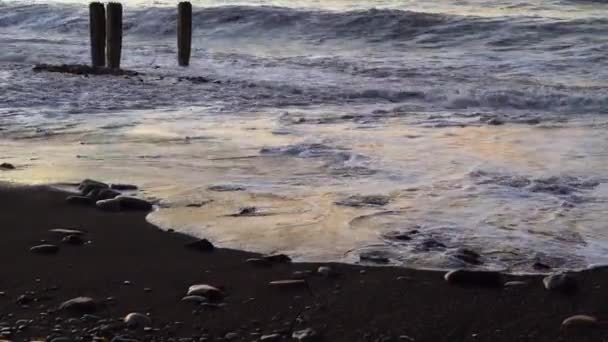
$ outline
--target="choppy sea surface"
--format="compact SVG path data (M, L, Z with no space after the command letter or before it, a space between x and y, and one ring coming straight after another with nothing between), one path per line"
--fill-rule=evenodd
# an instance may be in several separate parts
M255 251L288 253L299 260L359 262L360 255L385 258L393 265L440 269L464 266L520 272L539 272L538 263L560 269L579 269L608 261L608 2L597 0L509 1L405 0L306 1L302 0L195 1L192 66L180 69L176 62L175 1L125 0L123 67L143 73L134 77L99 76L95 77L32 72L36 63L89 63L87 1L0 1L0 161L16 164L15 171L0 171L0 181L31 183L68 182L88 178L140 184L143 196L160 199L159 209L147 217L154 224L208 238L221 246ZM478 253L481 257L472 261L464 249Z

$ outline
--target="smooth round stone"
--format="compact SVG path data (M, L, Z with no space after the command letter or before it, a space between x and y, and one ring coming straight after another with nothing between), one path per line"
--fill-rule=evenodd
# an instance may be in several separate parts
M149 326L151 326L151 319L147 316L143 314L139 313L130 313L124 317L124 322L128 327L133 328L141 328Z
M44 244L40 245L34 246L30 248L30 252L37 254L55 254L59 251L59 247L55 245L49 244Z
M543 278L543 282L544 286L547 290L565 293L571 293L576 291L577 287L577 283L575 279L571 276L563 273L558 273L560 274L555 274L547 276L548 277Z
M6 163L1 163L0 165L0 169L9 170L14 170L15 168L16 167L12 164L8 163L4 162Z
M502 287L504 283L503 278L501 274L497 272L485 271L476 271L459 269L451 271L445 274L444 278L447 282L451 284L462 285L486 287Z
M189 287L187 294L189 296L201 296L206 298L210 300L218 300L223 299L224 295L222 291L212 286L205 284L196 284L198 285L193 285Z
M96 302L92 298L88 297L77 297L64 302L59 306L60 310L72 311L83 312L91 312L96 310L97 306Z
M134 210L149 211L153 209L153 207L151 203L145 200L133 197L124 196L120 196L115 198L120 202L121 209L126 210Z
M83 235L86 233L82 231L74 229L53 229L49 230L49 232L55 235L58 235L64 237L64 236L75 235Z
M593 327L598 325L598 321L596 317L585 315L575 315L565 319L562 323L563 328L564 327Z

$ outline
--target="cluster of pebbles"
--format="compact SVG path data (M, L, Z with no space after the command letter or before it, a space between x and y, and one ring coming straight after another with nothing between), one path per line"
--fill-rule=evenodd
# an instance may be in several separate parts
M123 195L121 191L128 191L137 190L137 186L128 184L108 184L93 180L87 179L78 184L79 195L72 195L67 197L66 200L68 203L82 205L93 205L102 210L115 212L133 210L150 211L153 207L152 203L142 199L130 196Z

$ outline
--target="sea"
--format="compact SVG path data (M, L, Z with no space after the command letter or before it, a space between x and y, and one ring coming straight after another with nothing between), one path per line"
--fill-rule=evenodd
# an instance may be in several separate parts
M171 229L211 240L217 246L266 253L285 253L300 261L330 261L436 269L465 267L537 274L552 269L582 269L608 263L608 0L194 0L192 55L190 67L178 67L176 52L177 2L164 0L124 0L122 68L139 72L139 76L86 76L32 71L34 64L90 64L88 0L0 0L0 161L15 164L16 170L0 171L0 181L27 184L63 184L87 178L140 185L137 195L157 202L157 208L146 219L164 229Z

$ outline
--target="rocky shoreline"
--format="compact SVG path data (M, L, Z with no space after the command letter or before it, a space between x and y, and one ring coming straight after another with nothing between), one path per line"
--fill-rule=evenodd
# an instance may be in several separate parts
M601 268L578 273L543 276L520 276L465 270L446 272L419 271L395 267L370 267L340 264L294 263L286 255L262 255L218 248L210 241L161 230L145 221L145 215L152 207L150 203L129 195L134 186L105 184L88 180L80 184L82 194L76 195L45 187L6 186L0 189L0 218L3 270L0 280L0 340L23 341L359 341L602 341L606 333L608 270Z

